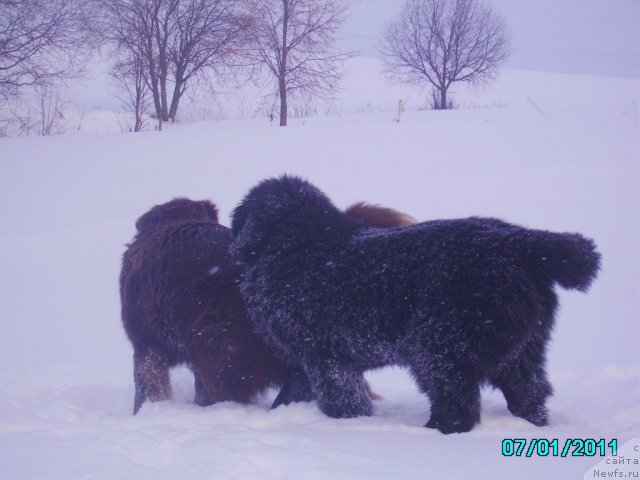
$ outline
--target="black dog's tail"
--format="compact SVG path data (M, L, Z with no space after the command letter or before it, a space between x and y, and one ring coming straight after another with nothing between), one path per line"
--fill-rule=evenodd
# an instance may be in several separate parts
M556 282L566 289L574 289L585 292L595 278L600 267L600 256L593 241L577 233L558 233L535 230L529 230L526 234L527 239L525 256L532 269L547 281Z

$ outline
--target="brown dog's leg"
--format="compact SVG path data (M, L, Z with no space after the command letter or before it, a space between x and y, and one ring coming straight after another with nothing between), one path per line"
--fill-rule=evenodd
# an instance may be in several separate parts
M169 364L165 356L153 349L146 349L143 353L137 352L134 353L134 378L135 388L134 415L138 412L144 402L147 400L154 402L170 399L171 391L169 377Z
M195 384L195 397L194 401L197 405L202 406L208 406L213 404L214 402L210 397L206 389L201 377L199 373L194 370Z

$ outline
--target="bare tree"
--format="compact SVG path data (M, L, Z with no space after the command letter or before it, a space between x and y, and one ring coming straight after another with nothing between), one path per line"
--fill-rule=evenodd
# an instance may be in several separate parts
M344 61L352 55L334 50L336 32L343 23L347 12L347 3L334 0L247 0L253 20L252 26L249 30L251 41L247 56L254 65L265 67L268 74L274 81L274 91L279 99L280 107L280 126L287 126L289 96L307 100L316 97L325 98L334 92L341 77L341 68Z
M64 133L66 126L64 125L65 119L63 112L62 91L62 84L46 83L35 86L38 99L40 119L39 126L39 134L45 136L54 135Z
M194 77L210 74L220 74L232 61L240 47L246 24L238 13L239 0L105 0L99 2L104 14L99 26L104 36L129 58L139 58L143 69L143 77L151 93L156 114L161 126L164 121L175 121L181 97Z
M86 36L83 26L85 10L79 2L72 0L0 0L0 97L6 98L16 95L21 87L39 84L52 79L65 79L79 73L81 64L80 53L85 50Z
M133 131L137 132L141 131L145 123L145 118L149 113L149 90L144 75L144 63L141 57L132 52L128 52L130 57L119 61L113 66L112 75L116 82L120 85L120 89L123 93L120 97L124 105L132 111L134 115L134 122Z
M70 128L70 122L64 113L68 102L65 99L68 94L66 81L57 79L49 79L45 82L39 82L25 89L17 96L13 96L0 103L0 129L4 129L4 134L10 136L55 135L68 132Z
M452 102L446 98L449 87L456 82L484 82L493 79L501 62L508 56L508 34L504 22L488 5L476 0L408 0L398 20L389 24L383 33L381 47L386 72L392 78L418 84L430 84L434 87L433 109L452 108Z

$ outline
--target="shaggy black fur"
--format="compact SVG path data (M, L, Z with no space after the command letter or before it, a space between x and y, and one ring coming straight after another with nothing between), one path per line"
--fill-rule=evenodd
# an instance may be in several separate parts
M154 207L136 221L138 233L124 254L120 279L123 326L134 348L135 414L146 399L154 401L170 398L169 368L179 364L187 364L195 374L196 404L208 405L218 401L231 400L246 403L269 386L281 386L284 381L286 368L254 334L238 287L239 271L229 256L230 229L218 224L216 207L209 202L180 198ZM377 225L400 225L406 222L407 215L382 207L361 204L349 215ZM276 400L276 404L312 400L311 391L305 375L293 369L288 375L291 380ZM373 399L377 398L373 392L368 392Z
M233 253L245 267L241 287L258 333L288 365L303 369L322 410L331 417L349 417L372 414L362 375L365 370L392 364L408 366L422 391L431 398L431 417L426 426L448 433L469 431L480 419L479 386L486 381L502 390L512 413L540 426L548 423L545 401L552 391L545 372L545 353L558 301L552 285L586 291L598 271L600 258L592 241L579 235L527 229L490 218L431 221L400 228L382 229L367 227L339 211L319 189L296 177L267 179L252 189L233 213ZM301 381L299 376L290 381L294 390Z

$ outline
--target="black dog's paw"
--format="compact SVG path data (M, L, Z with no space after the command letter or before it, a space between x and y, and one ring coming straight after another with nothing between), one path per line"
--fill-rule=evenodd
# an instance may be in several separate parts
M429 428L433 428L439 430L442 434L461 433L467 432L471 430L476 423L472 421L452 420L447 421L440 419L434 418L433 414L432 416L425 426L425 427Z
M357 399L351 399L351 401L345 402L321 402L321 410L327 415L333 418L351 418L361 416L371 416L373 412L373 408L370 399L362 397Z
M288 405L292 403L301 402L309 402L314 399L312 393L308 391L299 390L289 391L282 390L275 399L270 409L274 409L282 405Z
M288 405L291 403L296 402L296 400L286 395L283 395L283 391L281 391L276 397L271 407L271 409L275 409L282 405Z
M522 418L537 426L544 426L548 425L548 409L543 405L537 405L527 408L526 410L512 411L514 415Z

